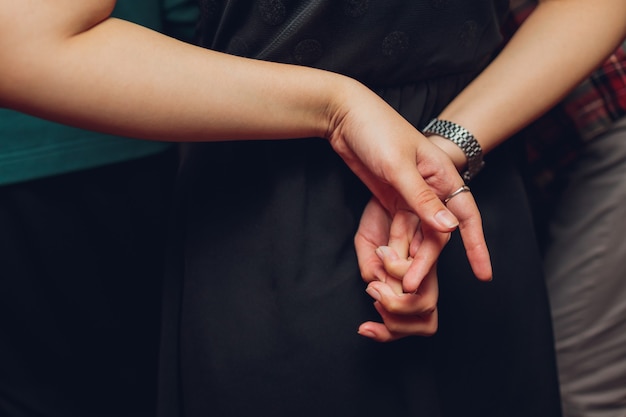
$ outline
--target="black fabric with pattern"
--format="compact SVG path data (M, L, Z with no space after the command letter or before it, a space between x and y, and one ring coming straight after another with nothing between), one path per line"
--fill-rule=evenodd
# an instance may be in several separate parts
M559 410L549 312L522 184L505 148L492 156L471 186L485 219L485 230L492 252L495 275L493 283L480 283L473 277L457 233L440 260L440 332L433 338L413 338L383 345L356 335L360 322L378 318L358 271L352 240L369 193L322 138L290 141L196 144L187 147L180 178L181 272L166 282L161 416L278 416L557 417ZM307 65L352 75L373 88L415 126L422 126L451 100L485 64L500 39L497 23L508 1L467 0L395 1L391 0L243 1L204 0L200 42L210 48L260 59Z

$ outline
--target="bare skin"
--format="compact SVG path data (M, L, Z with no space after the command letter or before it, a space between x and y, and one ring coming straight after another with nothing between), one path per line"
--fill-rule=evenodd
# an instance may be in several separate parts
M108 17L116 1L88 0L84 1L60 0L44 2L0 0L0 61L10 64L0 66L0 105L79 127L150 140L209 141L326 137L333 148L391 212L403 209L414 211L434 229L446 233L462 224L468 244L482 248L482 253L470 260L478 269L489 271L488 254L480 225L480 215L476 206L455 213L440 202L461 181L450 159L372 92L354 80L336 74L297 66L276 64L231 56L188 45L133 24Z
M604 0L593 2L582 0L543 0L492 64L449 104L438 117L462 125L475 135L484 152L488 152L550 108L593 71L626 38L626 3L621 0ZM384 323L367 322L361 325L359 333L379 341L388 341L411 335L423 335L424 315L429 309L419 309L425 293L430 293L427 298L431 299L437 295L431 282L433 268L446 239L430 239L430 243L412 251L407 245L399 245L390 230L371 226L378 223L392 225L398 212L385 212L369 207L381 205L374 199L365 210L355 242L364 280L374 286L383 297L376 301L378 310L394 314L381 314ZM431 141L445 151L460 171L465 168L466 159L461 149L443 137L431 136ZM402 234L406 239L416 234L426 236L441 232L431 230L427 222L405 221L401 223L414 230L405 230ZM468 193L462 193L448 203L448 208L456 214L473 206ZM485 252L478 246L473 246L464 240L469 259ZM379 253L381 257L375 255L379 246L389 246L392 250ZM472 266L476 275L483 278L482 271L475 268L476 262ZM470 223L460 224L461 234ZM411 294L417 291L423 296L411 298ZM382 277L395 277L393 282ZM400 278L402 286L396 284Z

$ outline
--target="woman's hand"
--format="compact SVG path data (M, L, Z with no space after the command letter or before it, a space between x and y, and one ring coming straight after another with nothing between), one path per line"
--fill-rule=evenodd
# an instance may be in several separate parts
M382 318L383 323L367 322L362 324L359 329L360 334L378 341L385 342L413 335L428 336L434 334L437 328L437 309L438 289L436 271L436 259L449 237L449 233L434 232L430 239L425 239L423 231L424 224L410 211L400 211L392 218L374 197L364 211L359 229L354 239L360 268L364 278L368 283L367 292L375 300L375 306ZM403 283L410 275L417 281L416 290L407 293L403 287Z
M376 300L374 305L382 319L382 323L370 321L361 324L357 332L363 336L368 337L380 342L387 342L410 336L431 336L436 332L438 325L437 301L438 297L438 283L435 268L433 268L425 278L417 292L413 294L401 293L402 285L400 280L394 279L387 280L386 282L374 281L369 284L366 292Z
M335 150L392 214L401 209L415 212L433 230L449 232L459 226L474 273L485 280L491 275L488 252L483 238L479 212L469 192L459 196L448 211L441 201L463 183L446 154L432 144L378 96L360 83L338 74L305 67L267 62L228 55L185 44L128 22L107 17L115 4L113 0L78 2L64 0L32 10L32 1L0 1L0 61L10 63L0 66L0 105L63 123L107 133L144 139L174 141L213 141L326 137Z
M437 233L450 233L458 224L470 263L476 276L482 280L491 280L492 272L488 251L483 234L481 217L471 193L460 193L445 206L442 201L464 183L449 156L418 131L396 112L371 92L357 87L346 90L344 102L334 114L328 136L334 149L370 189L392 219L399 211L408 211L416 214L423 223L420 227L425 239L414 267L417 275L410 274L404 282L405 292L414 292L417 288L419 281L430 269L441 248L433 237ZM377 217L369 221L369 216L364 214L366 222L381 220ZM424 263L423 253L429 253ZM379 241L378 246L387 244Z

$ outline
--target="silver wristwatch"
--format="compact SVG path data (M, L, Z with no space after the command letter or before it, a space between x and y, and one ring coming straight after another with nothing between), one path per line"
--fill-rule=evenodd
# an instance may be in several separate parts
M445 138L456 144L464 153L467 159L467 169L462 174L463 179L468 183L483 168L484 164L481 147L472 133L458 124L449 121L433 118L423 130L423 134L427 136L434 134Z

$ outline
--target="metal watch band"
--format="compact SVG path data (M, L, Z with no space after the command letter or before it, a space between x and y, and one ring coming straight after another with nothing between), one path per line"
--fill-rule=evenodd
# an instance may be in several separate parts
M473 134L458 124L449 121L433 118L423 130L423 134L427 136L435 134L445 138L453 142L463 151L467 158L467 169L462 174L463 179L468 183L483 168L484 164L482 153L482 149Z

